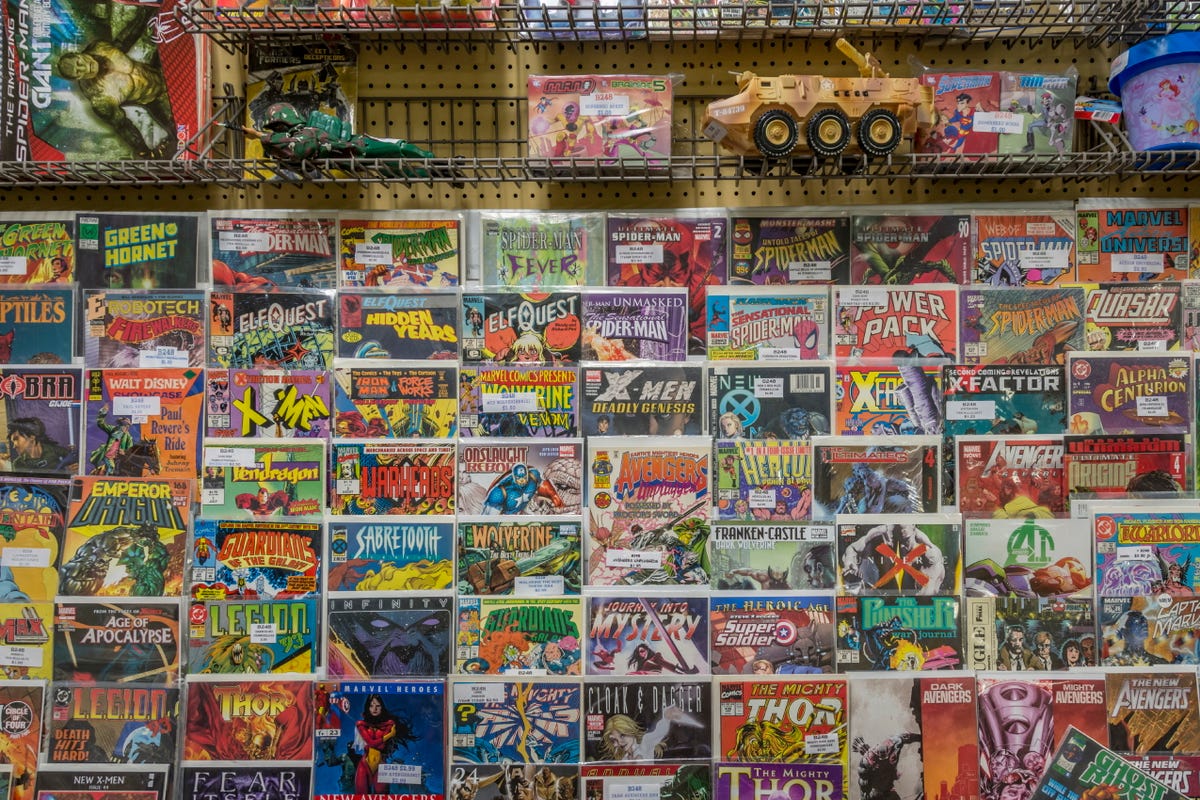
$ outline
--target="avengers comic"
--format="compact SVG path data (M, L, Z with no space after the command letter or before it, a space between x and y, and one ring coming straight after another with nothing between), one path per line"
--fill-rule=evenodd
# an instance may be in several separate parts
M1151 433L1140 434L1064 436L1064 491L1069 502L1075 495L1100 498L1121 498L1129 495L1159 498L1181 496L1192 483L1187 466L1187 435L1179 433Z
M962 669L964 661L962 621L960 615L960 601L957 596L927 595L898 597L854 596L836 597L837 668L839 672L864 671L921 671Z
M74 226L74 215L69 212L39 211L33 212L5 212L0 214L0 285L71 283L77 281Z
M1200 596L1200 514L1186 502L1180 505L1158 504L1152 509L1124 512L1096 511L1092 517L1092 529L1095 540L1097 597L1167 594L1176 597Z
M199 254L199 215L194 213L118 212L85 212L75 216L76 244L76 279L82 289L135 290L158 289L193 289L197 286Z
M578 595L582 585L582 519L555 519L537 520L517 518L462 516L457 521L457 591L464 595Z
M175 760L180 698L180 688L156 684L99 684L56 681L51 689L47 729L46 762L53 763L171 764Z
M52 602L8 601L0 603L0 672L3 678L25 680L50 680L53 674L53 662L52 639L54 606Z
M735 439L717 439L714 445L714 456L717 466L714 508L716 519L748 521L765 520L806 520L811 516L812 496L812 449L809 441L797 439L751 440Z
M0 679L0 717L5 723L0 729L0 777L9 781L3 793L6 800L32 800L39 767L44 719L46 684L40 681Z
M441 515L455 513L455 443L437 440L401 441L335 439L333 443L330 514L380 516L388 515Z
M941 397L942 368L934 365L901 364L893 366L880 364L872 367L838 366L834 408L836 417L834 433L842 436L941 435L944 425Z
M583 339L581 356L584 361L605 361L651 360L658 362L686 361L688 348L688 307L687 290L682 287L659 286L634 289L585 289L583 293Z
M1126 758L1108 749L1095 738L1075 729L1069 729L1049 762L1045 773L1030 795L1031 800L1079 800L1083 797L1102 793L1114 797L1154 797L1163 800L1184 800L1188 795L1181 791L1194 780L1195 774L1181 782L1171 782L1171 774L1178 771L1170 768L1165 776L1149 766L1154 761L1146 758ZM1161 763L1180 764L1182 759L1163 759Z
M1078 519L1054 519L1029 517L1006 519L964 519L964 587L966 596L983 596L1062 599L1087 599L1093 595L1092 538L1086 522Z
M1125 755L1119 757L1116 763L1125 762L1187 798L1200 793L1200 755L1161 755L1139 756ZM1173 796L1171 800L1182 800Z
M218 762L203 761L181 763L181 800L214 800L231 794L240 800L305 800L312 795L313 765L301 762Z
M924 287L889 285L834 287L834 314L832 320L833 352L839 364L864 364L869 366L879 362L955 362L959 353L959 294L956 286L934 285Z
M464 442L459 446L458 469L458 514L463 515L495 515L556 516L580 514L583 491L582 441L577 439L552 442L540 442L521 439L490 439L485 443Z
M968 596L965 600L965 641L966 667L974 670L1037 671L1073 670L1097 665L1095 604L1091 598Z
M338 216L340 251L339 288L377 287L407 289L437 289L461 286L463 280L462 236L464 227L463 215L446 211L378 213L358 211L342 211Z
M333 369L335 434L340 437L406 439L411 438L452 439L458 429L459 386L455 366L424 363L403 364L394 362L389 365L362 363L356 366L342 364Z
M458 622L455 672L516 676L535 675L582 675L582 650L585 645L582 597L537 597L463 596L458 599Z
M112 600L62 599L57 603L53 635L54 677L55 682L101 683L154 683L172 685L178 683L181 659L180 605L178 600Z
M769 439L774 438L802 439L831 433L830 421L833 417L834 380L832 364L821 362L784 366L755 365L751 366L714 365L709 368L708 413L709 431L723 438Z
M329 294L319 291L282 291L266 293L250 290L246 291L215 291L210 294L209 366L225 368L275 368L289 370L321 370L331 368L335 338L333 301Z
M1156 282L1150 283L1111 283L1091 284L1087 286L1086 320L1087 324L1086 349L1090 351L1167 351L1180 350L1183 320L1180 282Z
M0 496L5 499L0 505L0 540L4 545L0 553L0 585L5 586L4 597L11 600L50 601L58 594L58 568L60 548L65 530L70 483L69 479L31 476L3 475L0 479Z
M1066 352L1087 350L1084 327L1081 323L1087 303L1084 287L1062 286L1032 290L1022 285L965 287L960 290L961 321L960 342L962 351L960 360L963 365L991 364L1006 365L1048 365L1064 363Z
M458 358L460 306L457 292L410 292L342 289L338 293L337 338L335 355L340 358L384 360L389 359L454 360Z
M785 595L766 593L713 595L710 599L711 645L710 664L714 675L751 675L830 673L834 672L834 612L832 591Z
M836 587L834 526L830 525L772 521L752 522L718 522L713 524L709 540L710 582L713 590L756 591L785 590L830 590Z
M901 514L934 513L938 510L940 495L939 438L932 436L815 437L813 441L813 520L830 521L838 514Z
M969 285L972 262L971 219L970 214L937 216L896 214L886 215L855 215L851 219L851 241L850 284L893 286L935 283Z
M338 259L334 252L337 240L337 222L333 217L307 212L248 211L208 211L209 254L212 286L235 291L268 291L276 289L336 289Z
M203 454L203 476L201 484L201 512L205 517L239 519L320 514L325 508L326 449L321 440L265 439L237 442L226 439L205 439Z
M563 287L601 286L604 282L604 219L601 213L506 211L482 211L476 220L481 286L489 289L505 287L529 290Z
M80 452L81 401L83 396L82 371L79 367L26 367L4 366L0 368L0 429L7 431L7 441L0 444L0 473L28 473L68 477L79 472Z
M689 797L711 797L713 791L711 770L709 764L669 763L654 761L653 763L581 764L577 770L583 785L583 792L578 796L600 800L615 800L631 793L646 791L648 800L683 800Z
M235 678L214 675L189 677L182 754L183 760L248 762L252 765L267 761L303 761L311 764L314 756L315 703L312 679L299 677L276 677L258 678L251 676Z
M205 366L205 292L201 290L156 291L95 289L84 291L83 308L84 359L86 366L94 368L195 368Z
M72 765L42 763L37 776L36 794L37 800L168 800L173 796L170 779L172 767L168 764Z
M1051 211L1002 214L996 213L977 213L973 215L976 242L975 261L971 284L990 286L1058 286L1075 281L1075 222L1073 209L1068 207L1060 211Z
M580 390L582 397L582 430L587 437L642 435L698 435L705 431L704 365L677 363L669 366L657 365L588 365L580 370Z
M413 519L368 519L344 516L327 518L329 542L327 588L328 592L384 592L414 590L441 590L453 588L454 570L454 518L433 516Z
M958 515L945 514L909 516L900 521L887 516L839 514L836 525L839 571L839 595L877 595L881 596L959 594L962 583L962 527Z
M707 292L706 310L707 326L707 356L711 360L771 361L810 360L828 357L830 353L830 311L828 290L821 287L776 287L767 296L757 287L710 287Z
M1107 703L1107 740L1111 748L1122 755L1191 754L1200 751L1200 716L1198 710L1195 668L1189 667L1159 667L1150 669L1126 668L1110 668L1105 670L1105 684ZM1103 740L1102 732L1091 736Z
M640 597L589 594L588 599L588 643L585 670L590 675L688 675L707 673L709 613L708 597L699 595L667 598L660 596Z
M962 435L955 437L957 450L955 455L958 506L965 517L985 517L1012 519L1065 517L1067 513L1063 484L1063 436L1059 434L1013 435L992 435L978 436Z
M459 424L462 437L500 437L545 438L572 437L578 435L579 402L578 393L579 371L573 367L481 367L463 367L460 371Z
M252 599L286 599L320 595L322 583L322 563L324 528L321 523L304 520L231 520L198 519L193 522L190 549L190 597L200 600Z
M1187 208L1180 204L1150 202L1132 203L1127 198L1122 200L1102 199L1087 199L1077 203L1077 280L1081 282L1110 282L1177 281L1189 278L1189 237Z
M310 596L301 598L267 599L192 600L188 610L189 625L187 675L222 674L314 673L320 661L318 652L322 635L319 630L321 604L319 598Z
M325 439L330 437L332 400L329 373L323 370L233 369L228 370L210 369L208 373L208 383L206 395L206 435L210 437L241 438L302 438Z
M845 770L840 766L828 764L756 764L718 761L713 764L715 774L714 799L719 800L738 800L768 792L781 800L802 800L811 795L817 795L834 800L842 800L845 796L842 787L846 781Z
M731 220L731 256L728 283L732 285L843 284L850 283L850 219L846 216L810 216L777 214L773 212L733 213Z
M585 684L583 705L584 721L583 761L587 763L639 761L706 761L711 758L713 725L711 702L711 680L655 680L641 677L636 679L591 679Z
M545 764L510 762L503 764L468 765L464 764L452 764L450 768L451 774L450 791L452 796L470 797L474 800L501 800L523 794L527 796L534 792L542 792L544 797L554 797L560 800L578 800L579 766L575 764Z
M1194 644L1200 633L1200 599L1163 592L1159 594L1117 597L1107 596L1097 600L1099 621L1100 663L1104 666L1153 667L1165 664L1194 665L1199 663Z
M326 604L328 630L325 666L328 677L360 679L401 678L424 676L441 677L449 673L453 622L453 598L447 595L403 596L357 593L331 593Z
M582 308L580 292L564 290L534 293L495 290L462 295L461 358L463 364L526 364L560 366L578 363L581 354L582 326L580 315Z
M0 330L0 364L72 364L76 332L75 323L75 289L70 286L45 286L25 288L3 282L4 255L0 255ZM0 245L0 254L5 249Z
M582 705L582 686L577 680L545 679L524 681L454 678L449 681L452 755L453 764L537 764L576 765L580 760Z

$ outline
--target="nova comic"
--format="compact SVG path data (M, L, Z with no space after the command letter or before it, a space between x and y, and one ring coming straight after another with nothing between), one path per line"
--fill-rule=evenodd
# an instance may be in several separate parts
M581 440L564 440L560 442L540 442L521 439L491 439L484 442L462 443L459 448L459 513L469 515L507 515L546 516L575 515L581 512L583 475L582 444Z
M588 641L590 646L585 664L588 675L643 675L696 674L707 671L709 613L708 598L701 596L670 598L656 596L637 598L627 596L591 595L588 599Z
M729 277L729 285L834 284L848 284L850 276L850 218L845 216L789 216L763 213L735 213L731 220L731 255Z
M505 597L459 597L456 657L456 672L511 675L582 675L582 650L584 646L583 600L579 597Z
M241 211L234 212L210 211L208 215L210 254L213 286L245 291L299 288L331 289L337 286L337 257L334 252L337 240L337 224L335 218L304 212Z
M340 358L381 360L392 359L453 360L458 358L460 308L458 294L454 292L409 292L341 289L338 293L338 323L335 355Z
M710 616L712 631L710 663L714 674L756 675L829 673L834 671L834 617L832 592L789 595L766 593L713 595L710 599Z
M833 415L834 380L831 364L821 362L784 366L759 365L749 366L713 365L709 371L708 404L709 429L714 435L725 438L770 439L774 438L801 439L830 434Z
M328 438L331 430L332 403L329 373L325 371L258 369L208 370L205 417L208 437L249 438Z
M711 686L708 680L654 680L643 677L638 679L589 680L584 686L584 762L667 761L706 761L712 754L713 711L711 707Z
M579 401L578 397L578 369L573 367L480 366L462 368L459 373L460 388L459 423L462 437L507 437L540 438L572 437L578 434Z
M344 289L357 287L420 288L434 289L459 286L462 282L462 244L463 220L460 214L438 212L426 214L420 212L368 214L358 210L339 213L340 271L339 286Z
M94 368L198 368L205 364L205 292L193 289L166 290L154 291L97 289L85 291L83 299L83 340L85 365Z
M579 682L548 679L498 682L456 677L449 682L450 698L452 761L456 764L575 764L580 761L582 706L582 686Z
M457 589L460 594L483 595L487 594L550 595L579 594L582 583L582 521L577 519L554 519L537 520L497 517L460 517L457 526Z
M580 383L583 433L590 437L636 435L693 435L703 433L705 428L704 377L705 368L700 364L681 364L666 365L589 365L581 370Z
M335 440L333 444L330 512L335 514L376 516L393 515L442 515L455 512L455 444L436 440L404 442L379 440Z
M406 439L413 438L452 439L458 429L458 387L455 367L423 363L404 364L394 362L388 365L377 364L339 365L333 371L334 411L334 431L338 437Z
M328 518L328 538L329 542L327 592L367 592L417 590L440 590L452 588L454 575L454 519L450 517L425 517L413 519L376 519L343 516Z
M837 578L835 567L836 547L833 525L765 521L761 522L718 522L713 525L709 541L709 558L712 569L711 584L714 590L827 590L835 588Z
M328 677L370 680L423 676L442 677L450 671L451 641L453 630L453 599L444 595L410 596L373 596L360 593L330 593L326 603L328 633L325 664Z

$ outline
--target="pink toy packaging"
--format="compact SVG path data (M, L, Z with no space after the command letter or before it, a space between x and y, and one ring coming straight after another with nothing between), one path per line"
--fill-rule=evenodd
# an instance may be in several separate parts
M672 82L668 76L632 75L600 75L548 76L532 75L528 80L529 124L529 149L531 158L570 159L595 159L602 165L644 163L648 166L667 166L671 152Z

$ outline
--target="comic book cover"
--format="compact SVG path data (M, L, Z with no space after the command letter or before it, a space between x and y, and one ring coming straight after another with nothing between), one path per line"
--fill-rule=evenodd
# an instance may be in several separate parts
M543 797L553 797L559 800L580 800L579 787L579 766L575 764L548 764L522 763L518 761L501 764L468 765L455 763L450 766L451 775L450 788L451 796L472 796L476 800L505 800L523 793L527 796L533 792L543 792Z
M709 540L709 557L711 568L710 586L715 590L754 591L787 590L832 590L836 586L834 526L830 525L771 521L767 522L718 522L713 524Z
M714 799L719 800L739 800L764 794L784 800L803 800L811 796L818 796L832 800L842 800L845 796L842 786L847 782L843 766L828 764L755 764L717 761L713 765L715 774Z
M450 680L450 714L453 721L451 760L456 764L515 764L532 763L574 765L580 761L582 706L582 686L579 682L562 680L503 681L456 678Z
M733 213L731 219L731 255L728 281L730 285L843 284L850 283L850 220L848 216L815 216L778 214L773 212Z
M714 505L715 519L748 521L765 520L806 520L810 518L812 501L812 449L809 440L789 439L759 440L717 439L714 446L714 456L717 467Z
M685 287L655 286L636 289L585 289L583 293L583 327L582 359L586 361L610 361L649 360L660 362L683 361L687 359L689 330L688 321L689 303Z
M216 800L232 796L242 800L308 800L312 795L313 764L300 762L217 762L183 762L179 782L182 787L180 800Z
M1090 351L1168 351L1180 349L1183 326L1183 304L1181 298L1181 284L1175 281L1146 283L1105 283L1088 285L1086 313L1087 331L1086 349Z
M459 594L482 595L579 595L582 583L581 519L556 519L536 520L517 518L459 516L457 527L457 589Z
M291 370L321 370L331 368L335 339L333 301L327 293L319 291L294 291L286 292L237 291L210 293L209 366L228 368L275 368Z
M1084 520L1021 517L1017 518L969 518L964 520L964 587L966 596L986 596L1063 599L1087 599L1093 595L1093 575L1090 532Z
M454 360L458 358L460 303L457 292L409 292L341 289L338 293L338 332L335 355L340 358L366 359Z
M480 366L460 368L459 428L461 437L499 437L544 438L573 437L578 435L579 409L578 391L579 371L576 367L519 366L497 367Z
M68 366L36 368L30 367L2 366L0 370L0 429L7 431L7 441L0 444L0 472L18 472L69 477L79 471L80 447L79 438L83 389L81 368Z
M709 680L683 680L657 681L642 677L634 679L614 680L589 680L584 687L584 762L635 761L706 761L711 758L712 729L711 684Z
M414 362L410 364L392 363L386 366L379 364L339 365L333 369L335 435L341 437L405 439L411 438L452 439L458 430L459 385L455 366Z
M381 287L407 289L437 289L461 286L463 279L462 235L464 228L463 215L447 211L375 213L359 211L342 211L338 216L340 251L339 287L343 289L362 287Z
M6 284L0 278L0 331L0 364L71 364L74 353L75 329L75 289L70 286L47 286L31 288ZM0 275L3 274L4 256L0 256Z
M913 515L898 523L893 516L838 514L836 527L839 570L839 594L884 596L958 594L962 586L962 527L959 516L953 514Z
M1041 74L1004 71L1001 75L1001 96L1000 109L1016 117L1020 124L1019 130L1000 130L998 152L1046 155L1061 155L1072 151L1075 119L1074 109L1078 79L1077 74Z
M1003 286L1058 286L1075 281L1075 222L1073 208L1066 208L1061 211L1054 211L1000 214L996 213L976 213L973 217L976 241L975 262L971 283L978 285Z
M522 439L492 439L485 443L463 443L459 446L458 469L458 513L462 515L498 515L555 516L580 514L583 491L583 448L580 439L541 443Z
M1108 668L1105 675L1106 683L1108 734L1109 746L1118 753L1141 756L1152 754L1192 754L1200 752L1200 717L1198 711L1195 668L1158 667L1153 669L1132 669Z
M441 590L453 588L454 572L453 554L455 534L453 517L429 517L407 520L364 519L360 517L328 517L329 542L327 592L372 592L418 590Z
M183 760L259 762L278 760L312 762L314 755L314 684L310 679L294 677L257 678L250 676L235 679L216 676L198 676L189 679L183 741Z
M551 597L465 596L458 599L458 627L456 639L456 673L519 675L582 675L582 650L586 646L582 597Z
M742 675L832 673L834 669L834 627L833 596L831 592L780 595L767 593L713 595L710 599L711 649L710 662L713 674L735 674Z
M183 571L187 534L195 491L194 481L180 478L125 478L102 476L77 476L73 482L67 525L59 564L59 594L66 596L152 597L181 596Z
M213 287L240 291L267 291L275 289L336 289L338 260L335 254L337 223L333 216L302 212L258 211L241 210L236 212L209 211L207 217ZM247 142L256 141L254 137L247 137Z
M589 447L588 490L588 537L586 551L588 585L681 584L707 584L710 576L705 547L709 531L711 441L695 437L674 437L608 444L609 440L598 440Z
M709 370L708 405L709 430L719 437L757 439L788 438L795 439L830 434L834 392L833 367L831 363L806 363L784 367L764 365L742 366L713 365Z
M324 513L325 507L326 447L322 440L264 439L236 443L227 439L205 439L203 454L203 476L201 484L201 512L205 517L241 519L280 516L301 516Z
M1022 670L1055 671L1096 666L1096 617L1094 603L1090 597L1075 599L1057 597L969 596L965 598L965 642L966 668L978 670Z
M941 400L942 368L935 365L902 364L898 365L879 364L869 367L837 366L837 386L834 393L836 422L833 434L847 436L870 435L941 435L944 424Z
M1093 514L1092 528L1095 539L1097 597L1166 594L1177 597L1200 596L1200 512L1185 504L1125 512L1100 511Z
M1146 433L1080 436L1064 436L1064 488L1069 500L1075 495L1103 498L1121 498L1130 496L1165 497L1182 496L1191 484L1187 463L1187 434Z
M443 800L446 796L446 700L444 686L440 681L373 681L369 683L342 681L316 684L317 709L315 733L317 753L314 777L314 800L368 800L381 797L419 796L428 800Z
M57 593L60 547L65 530L70 479L64 478L5 475L0 477L0 496L5 499L0 505L0 540L3 544L0 554L0 582L5 588L5 598L13 602L53 600Z
M1195 643L1200 636L1200 599L1164 592L1154 595L1124 596L1109 596L1098 599L1099 633L1101 644L1101 665L1108 666L1152 667L1167 664L1194 665L1200 662L1196 654Z
M525 210L516 212L494 211L479 212L477 222L480 274L480 286L488 288L513 288L528 291L546 288L599 286L604 284L604 217L599 213L559 212L537 212Z
M0 602L0 670L4 678L27 680L49 680L53 673L52 635L54 607L52 602L17 601L13 602Z
M205 366L205 292L201 290L154 291L93 289L84 291L83 322L84 364L93 368L192 368Z
M0 214L0 285L39 284L66 284L77 280L73 214L49 211L31 212L8 212Z
M1137 205L1126 199L1081 201L1077 208L1077 280L1081 282L1102 282L1179 281L1189 277L1189 237L1187 208L1184 204Z
M36 788L36 800L169 800L172 796L170 778L172 765L129 764L113 765L89 764L85 766L42 763L38 772Z
M823 437L813 438L813 520L830 521L838 514L935 513L939 510L940 492L939 436Z
M914 215L895 213L886 215L853 215L851 222L851 240L850 285L864 285L901 286L913 284L937 283L961 285L969 285L972 265L971 218L970 214Z
M836 597L837 671L908 671L961 669L964 661L962 621L960 615L960 601L957 596L855 597Z
M329 373L323 370L233 369L227 370L211 369L208 373L206 427L207 437L248 438L303 438L326 439L330 436L333 403Z
M960 289L961 319L960 343L962 351L961 362L966 365L984 364L1043 365L1063 363L1066 352L1085 350L1085 331L1081 321L1084 317L1085 292L1082 286L1033 287L1022 285L1008 286L973 286Z
M588 600L588 649L584 670L590 675L693 675L708 672L709 597L705 596L664 597L660 596L641 597L604 595L589 595Z
M171 764L175 760L180 698L180 688L154 684L97 684L56 681L50 691L51 702L47 728L46 762L53 763Z
M1180 354L1147 353L1107 353L1071 354L1068 360L1069 389L1068 394L1068 432L1074 434L1164 433L1189 433L1192 417L1192 377L1190 360Z
M1181 349L1196 351L1200 349L1200 280L1187 280L1180 283L1180 302L1182 307L1181 320ZM1193 253L1197 264L1193 269L1195 274L1200 278L1200 205L1196 205L1194 213L1196 217L1196 231L1193 237Z
M75 215L77 281L83 289L135 290L156 289L193 289L197 286L200 238L200 216L194 213L122 212L88 212Z
M959 298L957 286L931 285L921 288L910 286L834 287L835 315L832 324L835 356L839 364L920 361L954 362L959 351Z
M425 676L440 677L450 673L451 639L454 630L454 601L450 595L399 596L357 593L336 593L327 599L327 623L326 674L332 678L373 679Z
M1144 756L1122 755L1116 763L1123 761L1154 778L1185 797L1200 795L1200 755L1169 755L1163 754L1155 755L1149 754ZM1048 800L1043 797L1038 800ZM1181 800L1173 797L1172 800Z
M53 649L54 659L54 679L58 682L102 682L176 684L179 680L181 644L179 619L180 605L178 600L107 600L70 599L58 601L54 625Z
M993 434L980 436L961 435L956 437L956 457L957 498L960 510L966 517L990 517L998 519L1015 519L1065 517L1067 513L1063 484L1063 436L1059 434Z
M716 216L709 211L658 216L610 213L607 220L608 264L607 285L612 286L643 287L664 286L682 286L689 290L689 355L704 355L706 339L706 290L708 286L725 285L728 271L726 231L728 223L724 215Z
M589 365L580 370L583 432L587 437L645 435L698 435L705 432L706 410L704 399L705 369L704 365L676 363L669 366L655 365Z
M234 599L191 602L188 611L189 628L187 670L188 675L251 673L255 674L282 673L312 674L319 663L318 651L320 644L320 599L310 596L301 598L275 599Z
M190 597L201 600L254 599L285 599L320 595L321 587L324 528L320 523L298 520L229 520L199 519L194 521L191 536L190 571Z
M1072 728L1067 731L1058 749L1050 759L1045 773L1030 795L1031 800L1079 800L1083 797L1101 794L1111 797L1152 797L1158 800L1184 800L1189 796L1181 790L1194 782L1195 773L1190 777L1179 774L1178 765L1192 757L1166 758L1158 762L1173 765L1161 771L1150 766L1156 760L1149 758L1130 758L1116 754L1094 738Z
M521 293L499 290L462 295L461 359L464 364L478 363L563 365L578 363L581 353L582 326L581 319L581 296L578 292L558 291L539 293Z
M830 316L828 290L821 287L779 287L766 296L759 288L743 287L710 287L707 293L707 355L712 360L770 361L825 358L829 355L829 335Z
M44 720L43 716L46 684L39 681L0 680L0 731L0 766L3 780L10 781L0 795L9 800L31 800L38 771Z
M377 440L335 440L333 444L330 513L345 515L441 515L455 513L455 465L456 447L453 442L427 440L406 442Z
M951 154L993 154L998 151L1001 126L996 125L996 113L1001 110L1001 73L993 71L947 72L943 71L928 71L919 76L922 84L933 88L936 125L927 134L922 131L918 136L917 146L921 152Z
M631 792L641 794L644 790L647 800L683 800L689 797L713 797L713 781L709 764L667 763L656 761L639 763L624 762L619 764L583 764L577 769L584 788L578 797L599 800L617 800L622 797L628 797Z

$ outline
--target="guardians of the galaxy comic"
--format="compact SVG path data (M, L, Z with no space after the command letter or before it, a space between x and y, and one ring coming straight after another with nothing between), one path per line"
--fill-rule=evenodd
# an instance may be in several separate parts
M279 519L256 520L199 519L194 522L191 537L190 579L191 597L202 600L249 599L282 599L320 595L324 530L323 524L305 519Z

